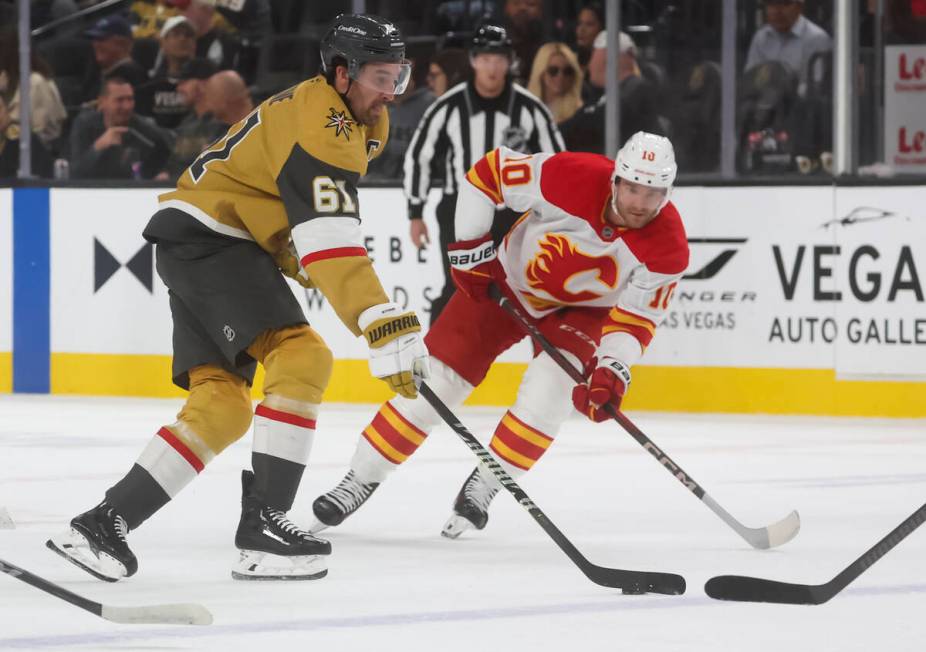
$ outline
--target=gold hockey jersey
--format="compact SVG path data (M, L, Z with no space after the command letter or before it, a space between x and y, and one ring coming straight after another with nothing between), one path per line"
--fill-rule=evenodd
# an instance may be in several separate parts
M357 317L366 308L388 300L368 258L360 228L357 181L366 173L368 162L384 149L389 129L387 112L374 126L357 124L340 95L319 75L264 101L248 116L230 128L225 136L202 153L181 176L176 190L160 196L160 207L181 210L157 212L144 232L149 241L189 242L202 235L204 229L228 238L253 240L276 259L279 266L292 272L292 245L303 267L349 328L358 335Z

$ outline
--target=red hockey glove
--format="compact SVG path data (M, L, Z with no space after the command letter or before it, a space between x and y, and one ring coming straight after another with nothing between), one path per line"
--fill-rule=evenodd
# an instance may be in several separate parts
M611 405L615 411L619 409L623 397L630 383L631 377L629 368L618 360L608 357L603 357L599 363L594 357L588 365L586 374L588 382L574 387L572 397L575 408L581 413L596 422L602 422L612 417L605 411L605 405Z
M491 284L504 276L501 266L496 257L496 248L489 233L481 238L452 243L448 247L448 255L451 268L451 275L456 287L470 298L477 301L484 301L489 300L488 289Z

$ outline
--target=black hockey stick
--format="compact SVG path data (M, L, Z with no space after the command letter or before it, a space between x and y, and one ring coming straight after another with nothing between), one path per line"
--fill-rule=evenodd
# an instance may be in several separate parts
M7 574L43 591L109 621L124 624L175 624L210 625L214 619L211 614L203 605L193 604L174 604L128 607L116 607L104 605L81 596L19 567L0 559L0 572Z
M602 586L623 589L624 594L639 594L649 592L676 595L685 593L686 584L683 577L675 574L617 569L595 565L585 558L511 477L492 455L466 428L425 382L419 384L419 392L449 426L512 495L520 505L526 509L542 528L591 581Z
M926 503L830 581L817 585L795 584L745 576L726 575L711 578L705 585L705 591L710 597L720 600L751 602L765 602L785 604L803 604L818 605L827 602L841 591L921 525L926 519Z
M689 475L658 447L628 418L621 412L607 404L606 411L616 421L647 451L688 489L754 548L765 549L782 545L795 537L800 530L800 521L798 513L794 511L781 520L764 528L751 528L743 525L721 506ZM526 315L509 299L503 296L497 286L491 285L489 294L578 385L586 382L584 375L541 333L531 318Z

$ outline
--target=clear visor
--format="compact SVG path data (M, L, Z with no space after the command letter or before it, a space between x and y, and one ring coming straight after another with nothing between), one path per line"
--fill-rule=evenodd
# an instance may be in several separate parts
M357 83L365 87L384 94L400 95L406 91L412 70L410 62L404 61L400 63L371 62L362 66L352 78Z

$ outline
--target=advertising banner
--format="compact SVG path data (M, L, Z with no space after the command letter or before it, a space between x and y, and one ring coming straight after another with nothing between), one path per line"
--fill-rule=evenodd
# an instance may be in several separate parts
M885 47L884 104L884 127L885 161L898 172L915 173L926 173L926 94L926 45L892 45Z
M668 407L653 388L649 409L788 410L794 399L781 394L781 405L753 406L751 397L763 383L804 382L795 392L828 392L830 403L801 405L799 412L851 413L854 399L838 381L866 381L851 390L870 396L872 381L885 381L883 395L913 396L926 376L926 220L918 187L837 188L823 187L683 187L672 193L689 237L690 263L667 316L634 373L641 382L634 396L646 398L645 388L676 386L676 396L692 395L685 382L710 379L724 393L734 384L742 389L740 399ZM171 325L167 294L154 269L155 252L140 235L156 204L157 190L57 189L51 191L51 346L53 391L107 393L110 388L95 381L104 373L120 374L148 363L147 375L169 384ZM415 310L427 325L431 300L438 295L444 281L434 211L439 191L435 191L425 213L432 243L420 252L409 241L404 195L398 189L364 189L359 193L365 243L388 296L401 306ZM328 343L345 374L333 396L351 397L352 385L366 380L367 344L347 331L321 293L292 284L292 289L312 325ZM502 355L500 362L528 362L532 350L526 340ZM504 370L505 386L492 386L493 397L515 391L520 367ZM9 298L0 303L0 318L9 323ZM4 246L3 198L0 193L0 248ZM161 395L162 388L139 386L141 395ZM898 403L884 414L912 414ZM0 331L0 347L9 340L9 328ZM882 414L872 406L863 413Z
M171 354L171 322L166 288L156 276L152 246L142 238L142 230L156 209L159 190L101 189L53 189L50 198L50 254L51 348L52 352L112 354Z

